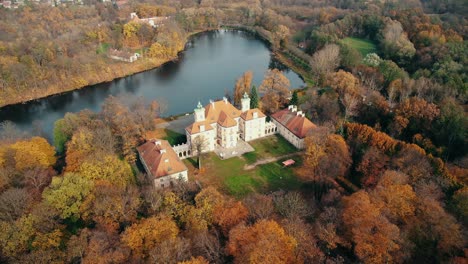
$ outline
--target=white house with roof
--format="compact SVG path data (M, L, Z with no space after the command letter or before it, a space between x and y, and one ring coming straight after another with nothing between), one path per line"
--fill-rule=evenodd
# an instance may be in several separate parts
M151 27L156 28L164 24L169 18L168 16L159 16L147 18L139 18L136 12L132 12L130 15L130 20L134 21L138 23L146 23L150 25Z
M137 148L140 159L148 175L153 181L155 188L163 188L172 186L180 181L188 181L187 167L184 164L171 146L167 140L152 139Z
M291 105L286 109L281 110L271 115L271 121L275 124L280 135L281 135L294 146L299 149L304 149L304 140L305 138L316 125L312 123L309 119L307 119L302 111L298 111L296 106Z
M115 49L110 49L108 52L108 57L115 60L118 60L132 63L142 56L138 53L132 53Z

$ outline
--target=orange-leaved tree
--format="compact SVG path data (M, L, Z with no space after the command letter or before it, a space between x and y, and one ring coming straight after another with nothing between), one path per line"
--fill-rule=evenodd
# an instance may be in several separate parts
M126 229L122 236L122 240L132 251L135 257L146 258L150 250L157 246L162 242L176 239L179 231L175 222L169 217L161 216L163 217L151 217L143 220L139 223L134 224Z
M295 259L294 252L297 243L294 238L286 234L285 230L273 220L261 220L252 226L248 226L241 224L231 230L229 234L229 240L226 248L228 253L233 256L235 263L291 263Z

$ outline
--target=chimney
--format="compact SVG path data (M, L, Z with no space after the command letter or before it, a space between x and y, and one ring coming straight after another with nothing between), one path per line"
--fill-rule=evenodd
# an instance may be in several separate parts
M210 103L212 106L214 110L215 106L214 101L210 99Z
M165 149L161 149L160 152L160 154L162 154L166 153L166 150Z
M253 116L254 120L256 118L258 118L258 113L257 112L253 112Z
M288 110L292 110L294 106L295 105L289 105L288 108Z
M204 132L205 130L205 125L200 125L200 132Z
M161 145L161 141L158 140L154 142L156 146L160 146Z
M298 111L296 115L298 116L302 116L303 112L302 114L302 111Z
M163 160L167 163L169 162L169 159L167 159Z
M223 97L223 101L227 104L227 98L225 97Z

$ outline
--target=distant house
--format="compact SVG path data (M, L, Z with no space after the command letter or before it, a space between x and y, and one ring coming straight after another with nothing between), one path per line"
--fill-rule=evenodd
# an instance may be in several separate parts
M306 118L302 111L298 111L296 106L291 105L286 109L284 109L273 114L271 117L272 122L277 126L278 131L281 135L298 149L304 149L304 139L313 128L316 128L316 125Z
M54 0L55 4L55 6L66 6L79 5L83 5L83 1L81 0Z
M111 0L111 1L113 4L115 8L120 9L126 5L128 4L128 0Z
M108 52L108 57L113 59L123 61L132 63L133 62L137 60L137 59L142 56L138 53L132 53L115 49L110 49Z
M137 14L134 12L133 11L130 15L130 20L140 23L146 23L153 27L154 28L156 28L164 24L164 22L170 17L159 17L143 18L139 18Z
M167 140L152 139L137 148L140 159L148 175L153 181L155 188L162 188L169 187L180 181L188 181L187 168L170 145Z
M10 1L3 1L2 4L3 7L9 9L13 8L12 7L12 2Z
M306 42L303 41L298 43L298 47L301 49L305 49L307 46Z

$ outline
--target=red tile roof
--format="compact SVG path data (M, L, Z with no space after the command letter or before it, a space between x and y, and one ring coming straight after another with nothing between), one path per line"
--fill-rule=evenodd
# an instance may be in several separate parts
M300 113L289 109L284 109L277 112L270 116L284 126L295 135L300 138L305 138L308 133L311 129L316 128L316 125L314 124Z
M218 122L218 124L224 127L232 127L237 125L237 122L231 117L223 111L221 111L219 115Z
M204 131L212 130L213 128L210 124L210 122L209 122L205 120L205 121L194 122L194 123L187 127L186 126L186 130L190 133L188 134L195 134L201 132L200 126L204 125L205 126Z
M211 123L217 123L221 113L222 112L223 112L229 117L234 119L235 118L240 117L241 113L241 111L236 108L230 103L227 101L221 100L219 101L213 102L205 106L205 116L207 121Z
M130 57L134 55L134 52L133 54L127 51L125 51L114 49L109 49L108 54L108 55L113 56L129 59Z
M253 117L254 113L257 113L257 118L267 117L266 116L266 115L257 108L253 108L255 109L250 109L246 111L241 114L241 118L247 121L250 120L254 119Z
M240 117L241 111L236 108L230 103L226 100L219 100L221 101L212 102L205 106L205 120L194 123L186 128L189 134L195 134L200 132L200 125L205 125L205 131L213 129L213 127L209 124L217 123L224 127L231 127L237 125L237 123L234 119Z
M158 178L162 177L176 173L182 172L187 170L187 168L179 158L175 152L170 145L168 141L164 140L153 139L148 141L142 145L137 148L140 157L146 165L149 172L154 178Z

